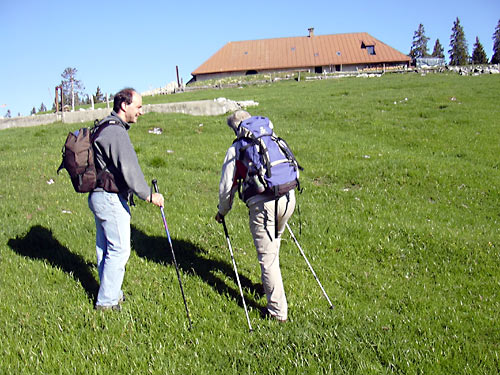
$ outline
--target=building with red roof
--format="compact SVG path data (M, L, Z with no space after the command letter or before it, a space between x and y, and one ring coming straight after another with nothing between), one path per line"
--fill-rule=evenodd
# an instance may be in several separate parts
M308 36L279 38L233 42L229 42L195 70L191 73L195 82L210 79L218 79L230 76L238 76L265 73L297 71L305 71L319 73L348 72L356 72L373 69L396 69L408 67L411 62L411 58L366 33L351 33L327 35L314 35L314 29L310 28Z

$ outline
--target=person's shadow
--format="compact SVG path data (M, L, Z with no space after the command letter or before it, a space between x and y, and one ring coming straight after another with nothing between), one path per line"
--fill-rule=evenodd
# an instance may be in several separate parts
M9 239L7 244L14 251L20 255L34 259L47 261L52 267L60 269L69 274L82 285L90 300L96 302L99 285L91 271L95 266L92 262L87 262L80 256L73 253L59 242L53 235L52 231L40 225L36 225L30 228L29 232L24 236ZM209 259L203 255L206 251L185 240L171 239L174 250L178 267L183 273L197 275L221 295L228 295L236 301L242 308L243 305L238 287L229 285L220 277L220 272L236 282L234 271L230 263ZM165 265L173 265L172 254L167 237L151 237L132 225L131 230L132 247L136 252L138 256ZM245 296L246 303L262 312L262 307L257 301L264 295L261 283L255 285L250 279L239 272L239 277ZM185 294L190 293L183 283Z
M207 252L190 242L180 239L172 239L172 244L177 264L183 273L197 275L221 295L228 295L236 301L243 308L241 297L236 281L234 270L231 263L210 259L203 255ZM151 237L132 225L131 229L132 247L140 257L162 264L169 264L174 267L172 256L172 252L167 237ZM261 312L262 306L256 301L264 295L263 289L261 284L254 284L250 279L238 272L241 284L244 291L245 299L246 303ZM235 282L236 286L229 286L218 274L221 272ZM188 288L183 284L186 295L190 294ZM249 294L254 297L249 299ZM228 257L230 260L230 255L228 250Z
M71 252L68 248L64 246L53 236L52 231L40 225L37 225L30 228L29 232L25 236L8 239L7 245L20 255L34 259L45 260L52 266L72 275L75 280L81 283L90 300L94 303L97 297L99 286L91 270L94 266L93 264L85 261L82 257Z

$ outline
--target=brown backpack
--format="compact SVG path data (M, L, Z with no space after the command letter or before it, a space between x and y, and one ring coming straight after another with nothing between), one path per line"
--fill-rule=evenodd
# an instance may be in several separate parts
M81 193L87 193L92 191L97 187L98 181L98 173L96 169L94 156L93 143L103 129L110 125L116 123L113 121L109 121L101 123L96 119L92 128L82 128L74 132L69 133L62 149L62 161L57 171L58 174L62 168L67 170L71 179L75 191Z

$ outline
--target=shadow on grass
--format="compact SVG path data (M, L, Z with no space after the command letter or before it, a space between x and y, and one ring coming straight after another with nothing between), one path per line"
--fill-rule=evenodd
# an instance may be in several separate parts
M20 255L34 259L41 260L46 260L50 265L63 271L71 275L76 281L80 282L90 299L94 302L96 301L99 286L91 271L92 264L87 263L83 258L78 255L73 254L68 248L59 243L50 230L40 225L37 225L32 227L24 237L17 237L14 239L9 239L8 244L14 251Z
M224 262L218 260L208 259L204 257L205 250L201 249L190 242L183 240L172 239L172 244L179 269L185 273L199 276L205 282L221 295L229 295L232 299L236 300L241 307L243 307L232 264ZM175 267L172 258L172 252L167 237L152 237L147 235L132 225L131 229L132 247L140 257L162 264L169 264ZM241 284L243 289L248 291L258 299L264 295L261 284L255 284L249 279L238 272ZM235 282L235 287L231 287L224 282L214 271L221 272ZM248 305L259 310L263 307L254 299L249 298L247 293L245 300ZM185 286L181 274L181 279L186 295L189 295L189 287ZM229 250L227 254L230 261Z

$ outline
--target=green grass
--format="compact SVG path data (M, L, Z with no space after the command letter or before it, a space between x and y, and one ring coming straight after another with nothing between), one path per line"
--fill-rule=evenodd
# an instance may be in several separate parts
M222 117L198 117L176 114L147 114L129 130L147 180L155 178L166 198L165 211L194 327L190 332L159 209L140 201L132 211L132 251L123 286L128 298L121 313L96 313L92 304L98 284L94 250L94 223L84 195L74 193L66 172L55 175L64 138L75 126L60 123L32 128L6 129L0 133L0 374L60 373L248 374L497 374L500 370L500 289L499 106L500 75L465 77L454 75L394 75L374 79L350 78L310 82L288 81L252 87L203 91L144 99L144 103L220 98L260 102L251 111L271 118L279 135L288 141L305 170L300 176L304 192L298 198L300 209L289 222L336 308L331 310L289 235L282 242L282 271L289 302L289 323L282 325L260 318L259 307L265 305L257 259L249 231L246 207L238 201L226 219L254 331L249 334L222 228L215 221L219 172L224 155L233 138ZM163 127L161 136L147 133L151 127Z

